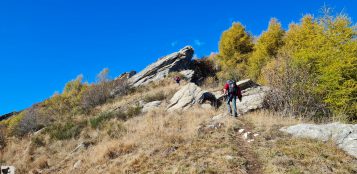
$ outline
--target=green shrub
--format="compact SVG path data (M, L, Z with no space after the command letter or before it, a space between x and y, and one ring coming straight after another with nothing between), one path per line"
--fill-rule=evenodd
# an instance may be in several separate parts
M101 113L97 116L93 118L92 117L89 121L91 127L93 128L97 128L101 126L103 122L112 118L115 116L114 113L115 112L103 112Z
M109 112L103 112L101 113L97 116L93 118L89 119L89 123L92 128L100 128L103 124L105 122L113 118L115 118L119 120L127 120L128 118L128 114L124 112L120 111L111 111ZM135 111L131 111L129 112L133 112Z
M76 124L72 122L67 122L63 124L60 123L54 124L48 128L47 127L47 131L52 139L63 140L72 138L76 138L80 133L86 122L81 122L77 124Z

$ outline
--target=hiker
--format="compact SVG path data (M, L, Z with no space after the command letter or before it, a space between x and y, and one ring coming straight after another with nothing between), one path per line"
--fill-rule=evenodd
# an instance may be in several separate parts
M229 114L232 114L230 115L235 117L239 116L237 114L236 102L237 96L239 100L242 101L242 97L240 87L235 84L237 83L233 80L228 80L225 85L224 88L224 94L226 97L226 101L228 109ZM234 114L232 111L230 104L232 102Z
M180 85L181 78L178 76L177 76L173 79L177 82L176 83Z

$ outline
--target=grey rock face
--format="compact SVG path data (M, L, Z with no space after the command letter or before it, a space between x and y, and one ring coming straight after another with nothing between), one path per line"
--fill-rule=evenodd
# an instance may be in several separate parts
M120 79L128 79L135 75L137 72L135 71L129 71L131 72L126 72L115 78L115 80Z
M238 81L236 84L240 87L242 91L247 89L250 88L255 88L259 86L261 85L259 85L251 80L252 79L246 79L244 80Z
M178 72L183 75L185 79L185 80L190 81L192 81L193 77L195 73L195 71L191 70L185 70Z
M199 98L207 91L204 91L199 87L193 83L188 83L188 84L184 86L177 92L174 95L171 99L170 101L170 105L168 107L168 111L181 110L185 110L190 107L197 102L198 102Z
M248 88L242 91L243 98L242 96L242 101L239 101L237 98L237 110L242 114L259 109L263 108L264 99L266 95L266 93L269 89L268 87L262 86L255 86L257 87Z
M150 102L143 105L142 112L147 112L151 110L160 106L162 102L160 101L152 101L154 102Z
M236 84L241 88L242 92L242 101L237 100L237 109L240 114L242 114L259 109L263 108L264 99L266 95L266 94L269 90L269 88L265 86L261 86L249 79L248 79L240 81ZM224 97L222 92L215 92L214 95L219 99L223 99L223 97Z
M218 100L222 100L224 96L223 95L222 91L218 91L214 92L203 91L203 90L193 83L190 83L180 89L173 97L170 101L170 104L168 108L169 111L178 110L184 110L190 107L195 103L202 104L206 102L204 101L209 101L213 108L218 107ZM237 108L240 114L243 114L255 110L263 108L263 104L266 93L270 88L264 86L260 86L248 79L247 80L240 81L236 83L241 85L245 88L242 91L243 98L241 102L237 99Z
M171 54L159 59L158 61L150 65L140 72L129 79L129 84L135 87L139 86L144 85L150 82L163 79L171 72L178 72L189 69L194 52L193 48L190 46L186 46L179 51Z
M310 124L301 124L279 129L282 131L294 135L292 136L309 138L324 141L331 139L335 142L337 146L353 157L357 158L357 125L348 124L334 123L329 124L320 125Z

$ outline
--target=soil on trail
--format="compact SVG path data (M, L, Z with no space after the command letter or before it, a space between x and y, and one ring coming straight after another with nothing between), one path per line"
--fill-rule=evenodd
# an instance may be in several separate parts
M237 141L237 145L239 148L238 154L237 155L242 157L246 159L245 168L246 166L246 172L249 174L258 174L262 173L261 166L262 168L262 166L258 158L257 154L253 151L252 147L253 147L250 143L244 142L246 141L242 139L240 135L239 135L236 137Z

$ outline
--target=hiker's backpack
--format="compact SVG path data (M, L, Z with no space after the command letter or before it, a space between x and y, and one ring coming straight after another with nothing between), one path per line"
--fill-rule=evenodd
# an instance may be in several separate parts
M235 81L234 80L230 80L228 81L229 89L228 91L230 95L234 94L235 96L238 92L238 86L237 86Z

